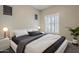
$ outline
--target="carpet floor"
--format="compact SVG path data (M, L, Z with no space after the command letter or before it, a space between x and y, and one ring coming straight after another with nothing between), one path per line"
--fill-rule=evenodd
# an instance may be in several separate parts
M71 43L69 43L65 51L65 53L79 53L79 45L75 45Z

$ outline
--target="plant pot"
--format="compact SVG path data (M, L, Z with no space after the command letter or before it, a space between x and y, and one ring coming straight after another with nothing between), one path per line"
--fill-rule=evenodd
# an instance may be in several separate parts
M71 43L78 44L78 40L73 39L73 42Z

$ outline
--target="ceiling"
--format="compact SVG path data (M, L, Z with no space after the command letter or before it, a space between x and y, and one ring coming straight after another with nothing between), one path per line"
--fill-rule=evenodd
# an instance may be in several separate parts
M32 5L32 7L36 9L41 10L45 9L51 6L52 5Z

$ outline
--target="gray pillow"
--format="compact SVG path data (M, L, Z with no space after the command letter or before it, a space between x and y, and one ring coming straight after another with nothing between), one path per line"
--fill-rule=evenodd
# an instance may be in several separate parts
M31 36L34 36L42 34L41 32L37 31L31 31L33 32L29 32L27 33Z

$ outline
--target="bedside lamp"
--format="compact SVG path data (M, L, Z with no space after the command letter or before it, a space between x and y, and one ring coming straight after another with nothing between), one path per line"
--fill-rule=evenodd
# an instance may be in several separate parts
M40 31L40 26L38 26L38 30Z
M4 34L4 38L8 37L7 36L7 34L8 28L6 27L3 28Z
M40 29L40 26L38 26L38 29Z

